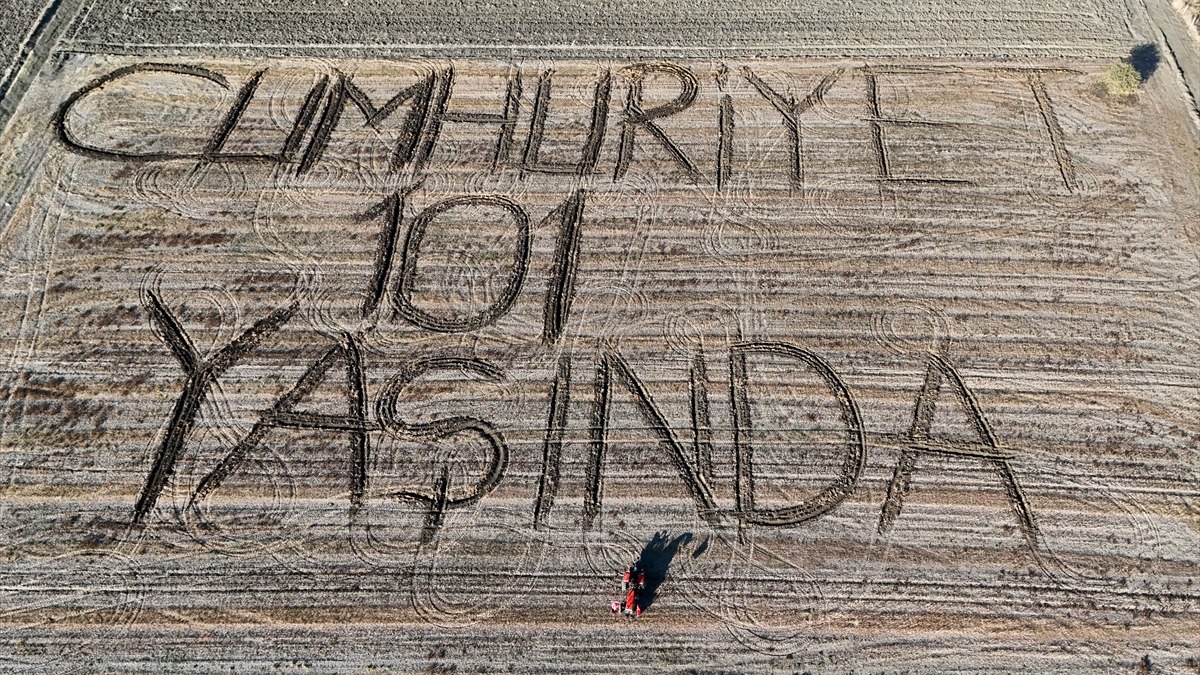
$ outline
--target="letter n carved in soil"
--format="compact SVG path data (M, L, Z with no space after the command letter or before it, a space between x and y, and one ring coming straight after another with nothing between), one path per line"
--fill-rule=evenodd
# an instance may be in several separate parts
M591 444L587 474L587 485L583 513L584 530L592 530L600 513L603 490L603 469L607 445L613 381L618 381L631 395L645 424L650 428L669 451L670 459L687 487L700 515L713 524L717 523L716 503L702 470L694 465L689 453L678 439L644 385L625 360L616 352L606 351L599 358L596 372Z

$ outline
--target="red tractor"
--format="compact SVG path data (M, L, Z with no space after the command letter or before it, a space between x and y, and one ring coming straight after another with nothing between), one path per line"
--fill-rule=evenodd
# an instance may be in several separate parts
M634 562L623 572L622 589L625 593L624 599L620 601L613 601L610 606L614 614L621 614L631 619L640 617L642 609L638 600L638 592L645 588L645 572Z

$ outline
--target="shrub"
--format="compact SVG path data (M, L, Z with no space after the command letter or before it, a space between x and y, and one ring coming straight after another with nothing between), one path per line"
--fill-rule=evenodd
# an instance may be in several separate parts
M1142 82L1141 76L1131 64L1123 60L1112 65L1104 75L1104 86L1110 96L1117 96L1124 97L1133 96L1139 93Z

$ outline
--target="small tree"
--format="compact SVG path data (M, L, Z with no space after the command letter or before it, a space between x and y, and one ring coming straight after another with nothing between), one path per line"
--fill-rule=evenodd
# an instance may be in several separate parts
M1139 93L1142 82L1141 76L1131 64L1125 61L1120 61L1113 64L1104 75L1104 85L1108 94L1117 97L1126 97L1133 96Z

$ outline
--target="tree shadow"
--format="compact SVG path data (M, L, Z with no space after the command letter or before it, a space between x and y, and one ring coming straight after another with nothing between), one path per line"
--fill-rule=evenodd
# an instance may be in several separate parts
M1157 70L1161 57L1160 51L1157 45L1153 43L1144 43L1133 47L1127 60L1130 65L1136 70L1143 81L1148 80L1151 76Z
M636 564L645 574L645 586L638 594L636 602L640 609L646 610L656 599L658 589L665 579L670 564L681 548L693 539L692 533L685 532L672 539L666 531L660 531L655 534L642 550Z

